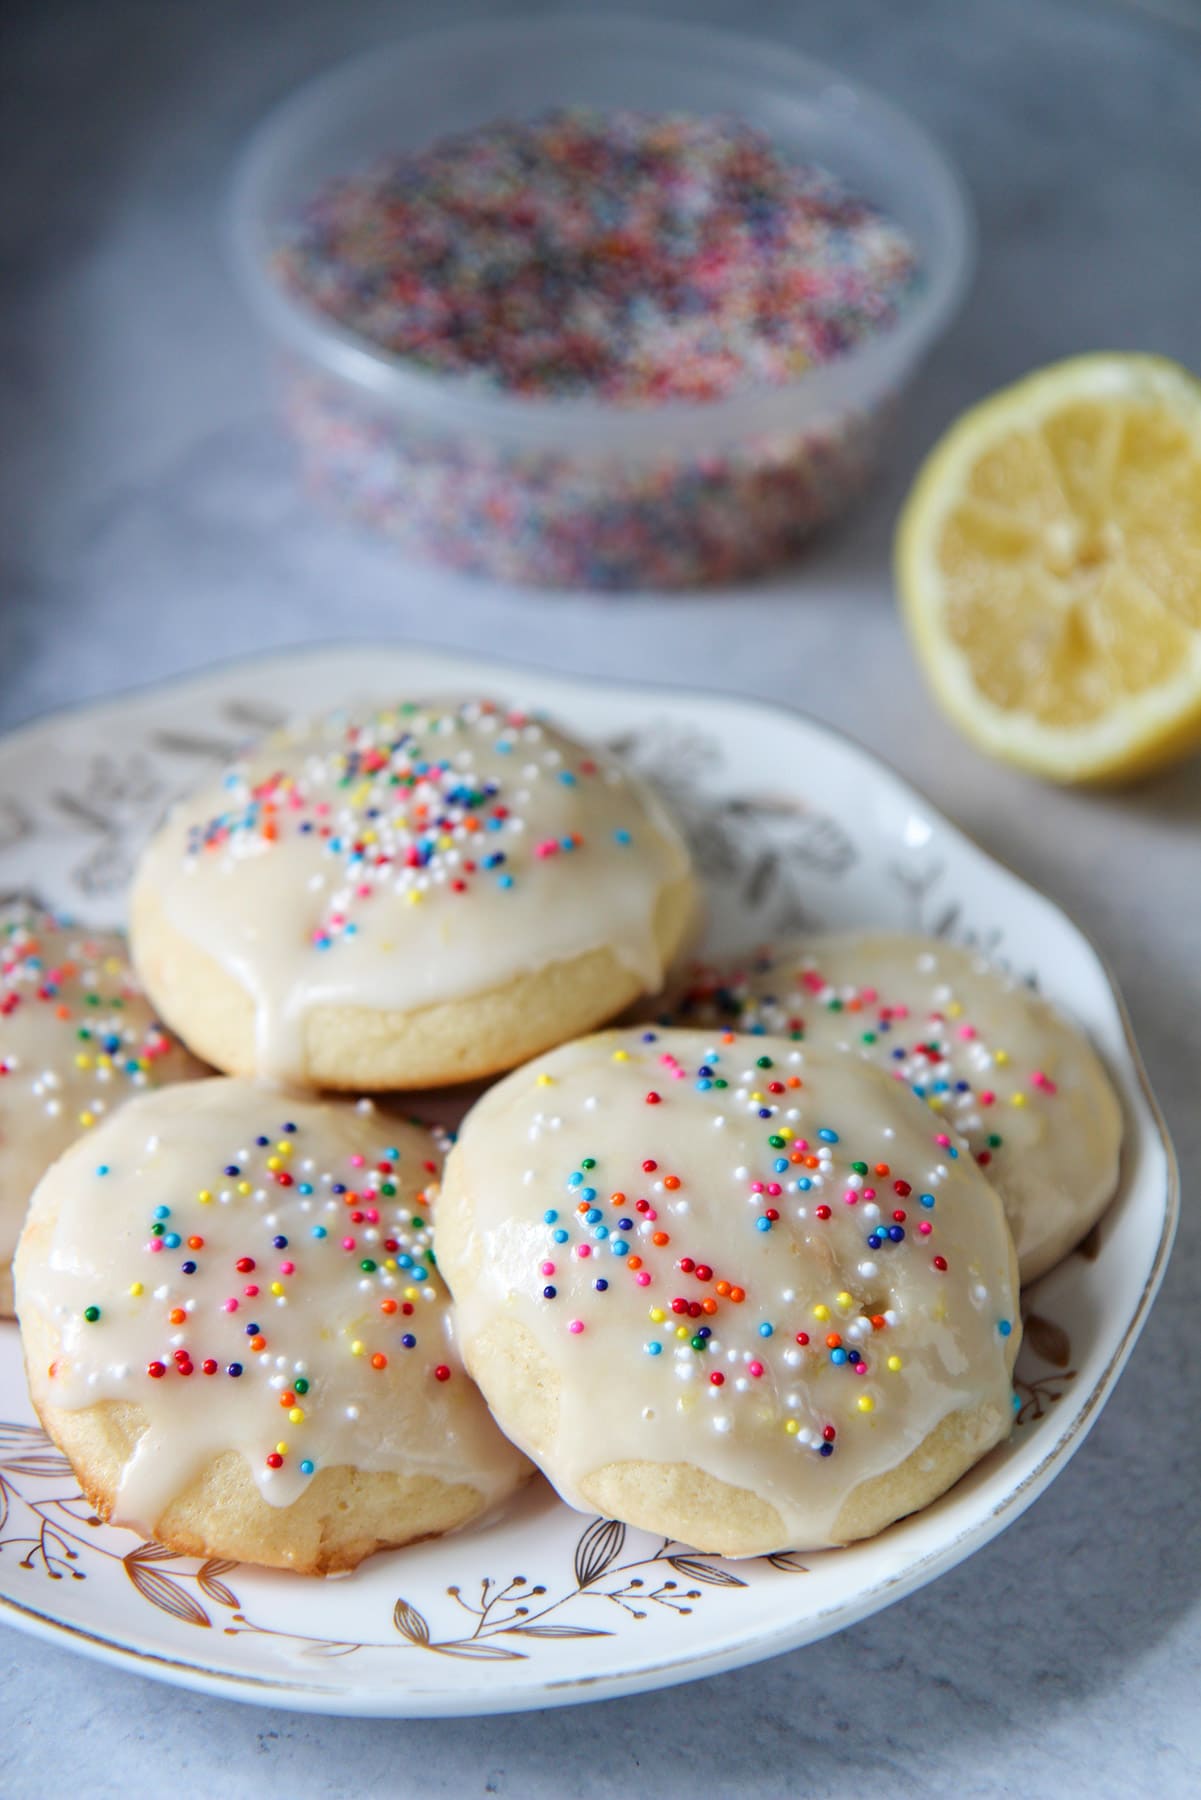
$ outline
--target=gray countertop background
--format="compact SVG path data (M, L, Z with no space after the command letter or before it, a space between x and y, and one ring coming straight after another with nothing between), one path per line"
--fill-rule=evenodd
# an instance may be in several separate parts
M965 313L921 377L888 475L863 511L795 568L760 586L696 597L526 595L419 572L310 509L274 424L263 359L223 263L219 213L236 148L267 106L334 58L411 29L508 9L413 0L8 1L0 59L9 91L0 110L0 409L2 542L0 724L232 655L324 637L418 638L600 675L630 671L791 702L845 728L893 762L975 837L1077 916L1117 972L1183 1164L1185 1219L1160 1303L1110 1406L1070 1468L1007 1534L935 1585L834 1639L761 1666L663 1694L511 1719L405 1723L332 1721L221 1703L123 1674L0 1629L0 1791L7 1797L77 1793L499 1796L807 1794L1179 1796L1201 1789L1201 1395L1195 1318L1201 1275L1201 763L1119 796L1051 791L979 758L928 707L894 613L887 567L892 520L914 460L955 412L990 387L1056 355L1104 345L1159 350L1201 369L1201 13L1187 0L1135 7L1095 0L727 0L634 9L723 23L796 45L875 85L932 127L959 161L979 208L981 269Z

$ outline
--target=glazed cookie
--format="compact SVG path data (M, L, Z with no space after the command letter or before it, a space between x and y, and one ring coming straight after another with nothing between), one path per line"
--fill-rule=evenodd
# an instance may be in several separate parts
M205 1072L160 1024L134 976L122 934L76 927L28 907L11 907L0 916L0 1316L12 1315L11 1261L30 1196L47 1167L75 1140L131 1096L149 1087L196 1077Z
M97 1512L183 1552L321 1573L352 1567L373 1551L453 1529L484 1512L524 1480L529 1466L496 1429L456 1352L447 1291L434 1266L428 1212L441 1157L426 1129L385 1119L367 1102L297 1100L236 1079L182 1085L134 1101L62 1157L37 1188L16 1260L16 1288L31 1394L44 1427L68 1457Z
M782 1039L717 1041L701 1032L625 1030L574 1042L506 1077L471 1110L448 1162L438 1213L439 1263L454 1292L463 1353L503 1429L532 1456L568 1502L731 1557L832 1545L870 1535L933 1500L1011 1430L1013 1364L1020 1336L1016 1263L1002 1208L992 1187L927 1110L878 1070L848 1057L817 1055Z
M487 1076L615 1015L637 996L657 989L691 922L695 894L684 843L653 797L618 767L535 718L484 701L440 701L328 716L272 737L213 786L178 807L141 859L132 901L132 939L139 970L164 1014L194 1048L224 1070L358 1090L429 1086Z
M1001 1194L1017 1247L1022 1283L1031 1282L1059 1261L1092 1227L1113 1197L1118 1177L1122 1124L1119 1100L1088 1040L1027 986L1007 975L976 951L924 937L874 933L818 936L759 953L739 965L698 970L671 1014L680 1024L727 1025L742 1031L784 1033L815 1048L855 1051L884 1067L959 1131Z

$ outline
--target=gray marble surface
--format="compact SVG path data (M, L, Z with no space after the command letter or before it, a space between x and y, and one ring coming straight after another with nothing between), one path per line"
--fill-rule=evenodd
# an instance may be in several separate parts
M261 354L223 265L218 215L237 144L269 103L340 53L449 17L433 0L112 0L111 4L11 0L3 15L6 100L0 111L2 554L0 721L14 723L50 707L243 652L327 636L424 640L514 654L549 667L697 682L801 704L886 755L977 838L1069 909L1095 937L1120 979L1184 1168L1183 1230L1156 1314L1104 1416L1068 1471L1004 1537L934 1586L833 1640L763 1666L663 1695L514 1719L398 1724L314 1719L212 1701L109 1670L0 1629L0 1791L7 1796L140 1793L504 1795L724 1794L1185 1795L1201 1786L1201 1555L1196 1298L1201 1276L1197 1173L1201 1160L1201 767L1196 762L1123 796L1052 792L975 756L927 706L892 607L887 560L892 519L912 461L960 406L1029 365L1078 348L1112 345L1157 349L1201 367L1196 214L1201 46L1185 0L1164 11L1058 0L715 1L671 9L791 42L872 82L933 126L961 163L980 211L984 255L971 303L919 382L891 471L857 519L789 572L757 588L694 597L525 595L418 573L309 509L274 425Z

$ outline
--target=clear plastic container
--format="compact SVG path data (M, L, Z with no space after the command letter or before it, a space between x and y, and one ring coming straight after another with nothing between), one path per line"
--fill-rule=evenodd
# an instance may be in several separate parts
M268 118L248 147L234 187L233 236L237 268L255 311L281 355L284 403L311 484L418 555L504 579L560 586L670 587L743 577L790 556L813 530L843 510L865 485L904 387L963 296L974 253L970 213L958 177L926 135L895 109L818 64L782 48L717 32L610 16L482 24L420 36L362 56L302 90ZM525 118L563 105L737 115L766 133L785 156L821 165L903 227L918 248L921 279L892 327L785 386L743 388L721 400L629 407L583 398L529 398L482 390L466 376L433 374L372 347L287 291L271 272L282 231L329 178L498 118Z

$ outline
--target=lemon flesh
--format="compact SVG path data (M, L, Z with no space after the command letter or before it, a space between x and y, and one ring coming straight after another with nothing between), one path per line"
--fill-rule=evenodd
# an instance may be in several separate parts
M1113 353L1079 357L1040 371L973 408L949 430L925 462L903 510L896 545L897 578L907 625L927 677L946 713L983 749L1056 780L1074 781L1136 777L1201 745L1201 384L1180 367L1157 357Z

